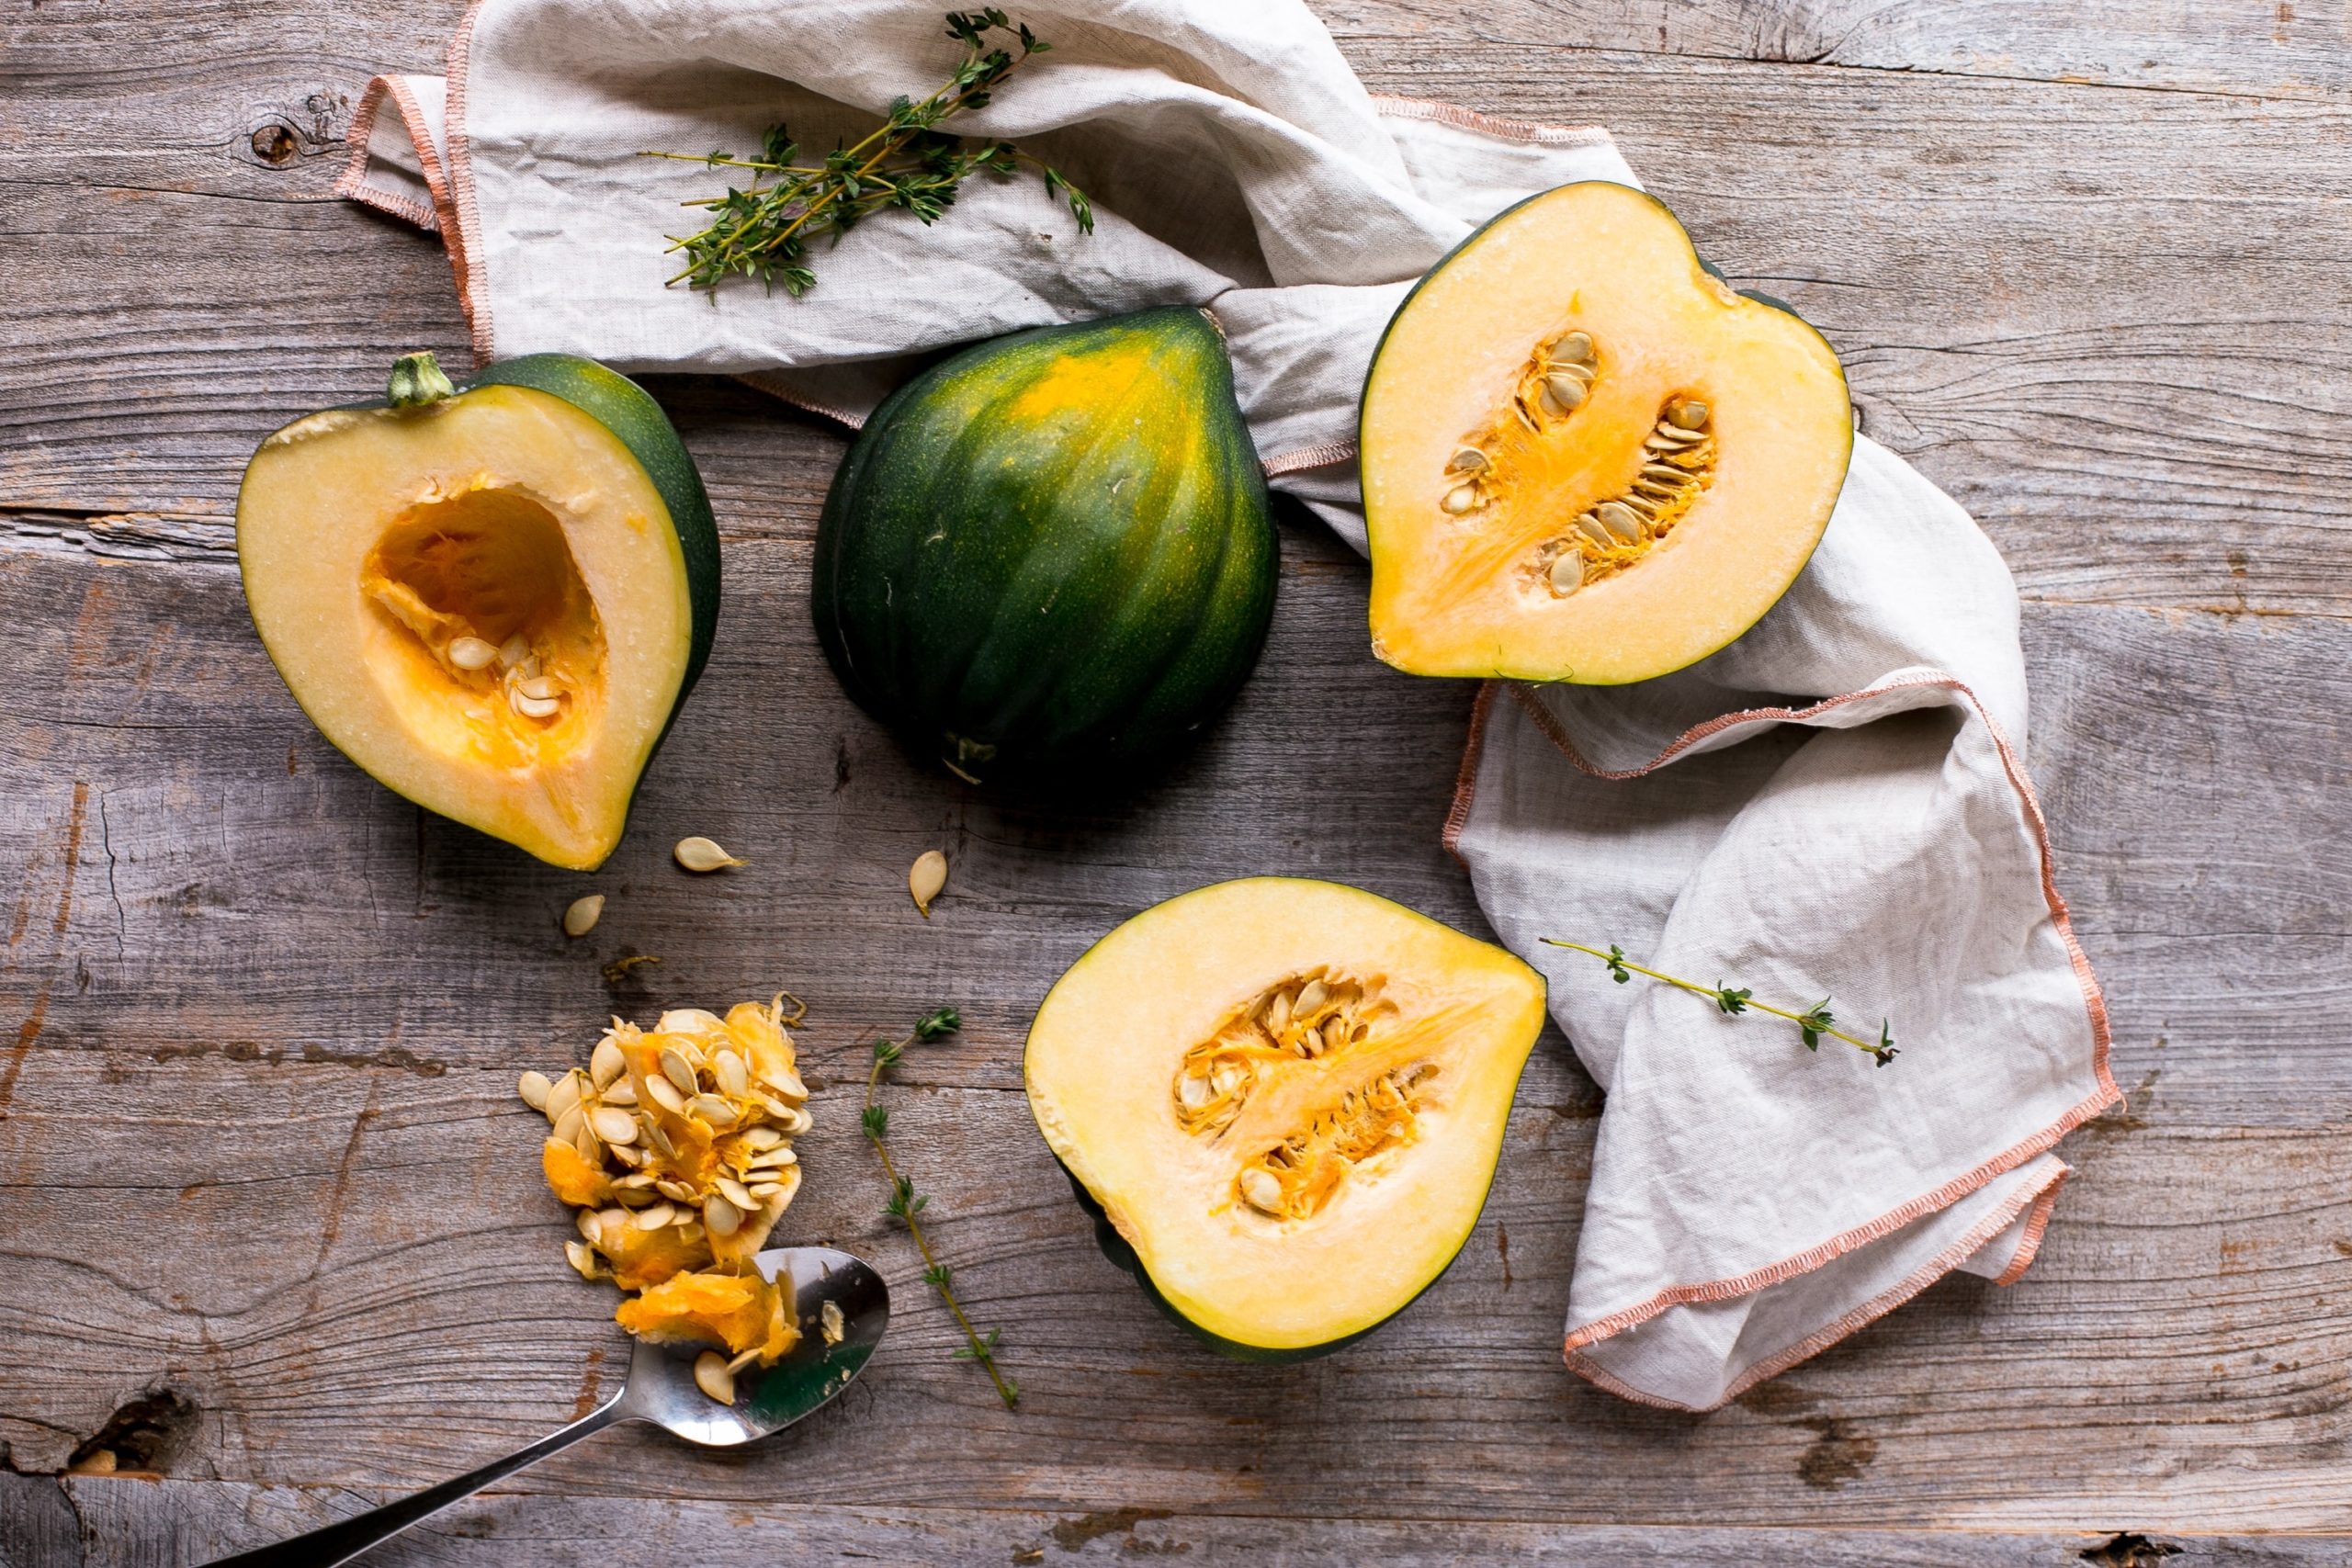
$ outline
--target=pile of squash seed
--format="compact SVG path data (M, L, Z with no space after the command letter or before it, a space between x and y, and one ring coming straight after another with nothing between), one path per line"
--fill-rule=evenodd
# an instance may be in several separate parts
M797 1072L782 995L768 1004L740 1003L723 1018L699 1009L672 1010L649 1032L616 1018L595 1045L587 1066L553 1079L535 1070L521 1075L519 1094L551 1122L541 1157L546 1178L558 1198L576 1209L581 1240L566 1242L567 1258L585 1279L613 1280L628 1292L616 1316L631 1332L654 1340L719 1340L730 1354L706 1353L696 1369L697 1382L711 1397L732 1403L734 1373L754 1361L769 1365L801 1337L785 1289L763 1278L751 1262L798 1189L800 1173L791 1140L810 1127L807 1089Z

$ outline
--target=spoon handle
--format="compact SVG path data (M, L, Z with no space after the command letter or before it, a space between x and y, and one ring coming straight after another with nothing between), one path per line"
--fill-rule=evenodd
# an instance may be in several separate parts
M216 1560L207 1568L328 1568L347 1562L368 1548L510 1474L537 1462L622 1419L626 1388L590 1414L533 1444L473 1471L406 1497L302 1535L239 1554Z

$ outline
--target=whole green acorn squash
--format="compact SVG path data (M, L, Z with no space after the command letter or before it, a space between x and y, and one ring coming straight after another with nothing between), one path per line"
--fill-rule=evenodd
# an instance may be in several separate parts
M1170 752L1193 739L1236 695L1261 650L1275 595L1277 548L1260 462L1236 400L1221 333L1200 310L1170 307L1100 321L1023 332L966 350L919 375L884 401L847 452L826 501L818 535L812 599L815 627L837 675L854 700L965 779L1065 778Z

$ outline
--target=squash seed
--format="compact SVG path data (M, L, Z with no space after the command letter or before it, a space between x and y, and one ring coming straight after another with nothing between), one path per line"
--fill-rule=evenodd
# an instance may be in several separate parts
M1476 484L1462 484L1450 489L1441 500L1442 510L1449 515L1464 515L1477 507L1479 493Z
M601 1039L592 1053L589 1072L591 1081L607 1100L613 1098L611 1090L626 1071L626 1058L617 1043L608 1034Z
M665 1077L649 1077L644 1083L645 1092L650 1096L658 1107L673 1114L684 1115L686 1100Z
M552 699L561 694L562 689L553 678L543 675L534 675L515 681L515 690L526 697L541 701Z
M806 1100L808 1091L795 1069L787 1067L766 1080L767 1088L788 1100Z
M1601 503L1595 511L1595 515L1611 533L1623 542L1631 543L1637 541L1640 536L1639 520L1632 511L1620 502L1612 501Z
M658 1060L662 1074L683 1095L691 1096L700 1091L696 1072L675 1045L665 1045L660 1052Z
M1282 1186L1277 1179L1262 1168L1251 1167L1244 1169L1239 1175L1239 1189L1244 1200L1253 1207L1271 1215L1280 1215L1283 1208Z
M600 1211L583 1208L579 1211L576 1217L576 1225L584 1239L591 1244L601 1244L602 1235L602 1215Z
M947 880L948 863L944 853L933 848L920 854L910 867L908 879L909 891L919 912L927 920L932 902L940 895Z
M594 1252L581 1241L567 1240L564 1245L565 1255L569 1262L582 1278L593 1281L600 1278L601 1272L595 1262Z
M1574 592L1583 584L1584 564L1580 555L1572 550L1564 552L1552 562L1548 575L1550 584L1555 592L1564 595Z
M605 901L605 895L594 894L578 898L567 907L561 920L562 929L568 937L576 938L588 934L599 921Z
M470 672L484 670L499 657L499 648L481 638L466 634L450 639L447 651L449 662L458 669Z
M1564 415L1576 410L1586 399L1586 385L1580 378L1566 374L1554 373L1545 377L1543 385L1542 398L1545 404L1558 414Z
M686 1103L689 1113L710 1124L715 1129L723 1130L733 1126L740 1117L736 1108L721 1096L703 1092L694 1097Z
M511 636L497 650L497 661L504 668L518 667L532 657L532 650L526 638L518 633Z
M559 700L552 698L540 699L526 695L518 688L510 693L509 705L516 713L526 717L536 719L543 719L555 716L561 705Z
M744 1213L724 1197L713 1196L705 1201L702 1211L705 1224L712 1235L722 1237L732 1235L740 1228Z
M656 1203L638 1212L632 1222L639 1230L650 1232L665 1228L678 1218L678 1213L673 1203L665 1201Z
M783 1134L774 1128L765 1126L754 1126L745 1131L741 1136L744 1145L755 1151L763 1151L774 1149L783 1143Z
M724 1033L726 1025L717 1015L701 1009L673 1009L662 1014L653 1032L691 1036ZM699 1049L688 1039L676 1046L692 1060L699 1060Z
M730 1406L735 1403L735 1379L726 1358L716 1350L705 1350L698 1355L694 1365L694 1375L696 1385L707 1397L719 1404Z
M568 1072L552 1084L542 1108L552 1121L578 1103L581 1091L580 1080L575 1072Z
M1710 412L1706 404L1696 400L1687 400L1668 410L1667 417L1675 426L1687 431L1696 431L1707 423Z
M822 1337L829 1346L842 1343L845 1337L845 1325L844 1315L838 1301L828 1297L821 1304L820 1312L820 1325Z
M729 1202L744 1211L753 1211L759 1206L743 1185L726 1177L722 1176L716 1179L715 1184L720 1195Z
M657 1120L651 1116L640 1112L639 1118L640 1127L647 1143L662 1158L675 1158L675 1146Z
M665 1178L656 1179L655 1190L664 1197L678 1202L693 1202L696 1196L695 1189L684 1181Z
M755 1156L747 1167L747 1175L766 1171L774 1171L797 1164L797 1154L787 1145L766 1151Z
M579 1132L585 1123L581 1109L576 1101L566 1107L554 1122L551 1135L556 1142L575 1143Z
M1450 471L1473 474L1486 471L1491 466L1487 454L1476 446L1464 446L1454 452L1447 465Z
M731 1049L721 1049L712 1060L713 1073L720 1091L731 1097L741 1098L748 1094L750 1087L750 1073L741 1057Z
M589 1121L597 1136L608 1145L623 1145L633 1143L637 1135L636 1119L620 1108L600 1105L590 1113Z
M1566 334L1554 345L1553 354L1564 359L1590 363L1594 357L1593 341L1589 333L1577 330Z
M525 1102L534 1110L545 1111L553 1086L546 1075L536 1070L527 1070L521 1074L518 1082L518 1092Z
M684 869L696 874L706 874L725 868L745 865L748 862L731 855L713 840L706 837L695 836L680 840L673 848L673 859Z

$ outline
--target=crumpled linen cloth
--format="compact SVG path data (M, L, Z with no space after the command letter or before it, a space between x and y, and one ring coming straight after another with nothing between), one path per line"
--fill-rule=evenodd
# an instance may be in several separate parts
M1626 1398L1702 1410L1825 1348L1956 1268L2010 1281L2030 1262L2065 1169L2051 1146L2114 1098L2100 996L2051 879L2048 840L2022 761L2028 716L2013 586L1998 556L1959 507L1884 448L1862 439L1825 542L1794 591L1746 638L1685 672L1625 689L1487 685L1445 830L1498 933L1548 976L1553 1013L1606 1094L1568 1303L1566 1355L1576 1371ZM975 177L935 229L888 214L815 251L816 288L799 301L737 283L713 302L674 288L662 237L700 226L681 200L721 188L726 174L636 156L641 149L755 151L763 127L783 118L808 147L862 134L897 95L930 92L959 56L935 8L911 0L478 0L452 43L447 77L379 77L358 108L342 193L441 233L480 357L568 350L634 370L730 372L854 425L918 354L1018 329L1179 301L1207 306L1229 337L1238 392L1270 477L1362 548L1352 442L1356 401L1377 335L1414 280L1487 217L1528 194L1579 178L1636 182L1605 131L1498 121L1443 104L1372 97L1299 0L1037 0L1016 15L1052 43L955 130L1011 138L1064 169L1095 201L1097 231L1085 237L1036 178ZM1654 967L1801 1007L1825 995L1857 1034L1892 1018L1902 1055L1887 1068L1835 1042L1808 1054L1792 1026L1638 979L1617 986L1595 959L1539 943L1544 935L1623 947Z

